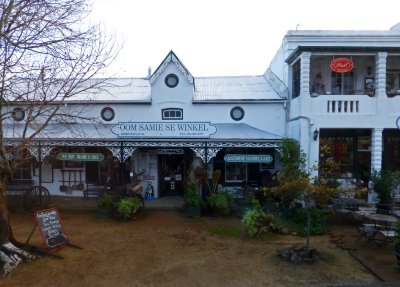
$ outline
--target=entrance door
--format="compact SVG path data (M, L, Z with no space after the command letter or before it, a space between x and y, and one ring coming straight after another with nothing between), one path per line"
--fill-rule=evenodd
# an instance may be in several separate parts
M183 154L158 154L159 168L159 186L160 196L183 196L184 192L184 187L185 163Z

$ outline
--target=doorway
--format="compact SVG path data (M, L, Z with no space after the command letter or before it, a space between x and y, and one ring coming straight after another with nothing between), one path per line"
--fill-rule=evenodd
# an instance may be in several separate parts
M185 160L183 150L177 151L172 151L167 154L158 154L159 176L159 188L160 196L184 196L185 168Z

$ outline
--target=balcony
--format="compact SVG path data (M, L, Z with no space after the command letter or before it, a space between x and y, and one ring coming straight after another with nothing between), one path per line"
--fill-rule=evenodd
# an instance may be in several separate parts
M311 99L311 110L312 114L317 115L371 115L375 113L375 108L376 98L365 95L321 95Z

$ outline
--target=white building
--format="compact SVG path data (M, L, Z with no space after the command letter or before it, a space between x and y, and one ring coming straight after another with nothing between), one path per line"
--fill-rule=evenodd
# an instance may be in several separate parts
M287 31L280 49L269 67L289 88L289 95L287 104L286 135L299 141L304 152L308 154L309 169L330 156L340 163L339 177L368 180L371 171L385 169L393 170L400 168L400 133L396 124L400 115L400 23L386 31ZM330 154L322 153L321 148L330 146Z
M129 183L133 174L141 173L145 188L151 185L155 196L183 195L188 169L200 158L210 176L217 169L222 170L221 185L238 186L244 181L264 184L279 168L276 148L283 136L297 139L306 155L309 169L330 157L341 163L338 177L368 180L371 170L400 169L400 133L396 125L400 109L400 24L386 31L288 31L279 50L264 75L256 76L195 78L171 50L154 73L145 78L112 80L115 86L88 102L80 95L66 104L65 111L82 110L83 116L92 116L99 119L96 124L72 124L67 127L58 127L54 122L51 127L57 127L57 131L49 132L47 138L40 138L28 149L40 164L23 166L12 180L33 180L35 185L45 186L53 194L81 195L87 185L103 185L108 181L119 187ZM19 139L15 127L24 120L23 106L13 108L14 121L9 123L7 137L10 141ZM329 154L320 152L323 147L330 147Z
M170 195L183 195L185 181L190 167L196 158L207 164L206 168L210 177L215 169L222 170L221 183L226 186L239 186L244 181L258 183L276 171L277 165L275 148L285 134L285 94L281 93L273 82L263 75L257 76L196 78L186 68L175 54L171 51L156 70L148 78L132 79L115 79L111 81L114 86L90 101L81 101L88 95L79 95L73 100L69 100L64 107L69 112L79 110L82 117L96 117L100 120L94 124L73 124L62 127L53 122L54 132L48 131L46 138L39 139L29 150L41 164L32 169L30 165L23 166L13 179L34 179L34 185L43 185L54 195L66 194L79 196L88 185L94 188L105 185L107 181L113 185L122 187L129 183L133 174L141 174L145 191L151 185L155 197ZM17 124L24 121L23 106L14 108L14 122L10 122L8 136L11 140L19 138L15 134Z

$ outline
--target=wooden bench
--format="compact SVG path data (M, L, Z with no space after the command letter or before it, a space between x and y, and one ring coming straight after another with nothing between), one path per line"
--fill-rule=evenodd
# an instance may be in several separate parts
M103 193L107 191L107 190L106 186L94 183L88 183L87 182L86 187L83 192L84 198L94 197L98 198L98 197L102 196Z

